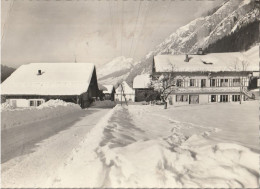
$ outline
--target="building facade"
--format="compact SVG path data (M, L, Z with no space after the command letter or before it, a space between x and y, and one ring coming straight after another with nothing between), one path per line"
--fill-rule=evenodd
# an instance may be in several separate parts
M157 79L162 75L169 75L174 81L174 85L168 90L172 90L171 94L168 97L168 101L170 105L175 104L199 104L214 103L237 102L255 98L254 94L249 91L251 85L258 77L254 77L255 73L259 72L259 69L257 65L251 63L243 57L243 59L236 59L241 57L241 53L212 53L214 54L202 55L159 55L154 57L152 76L153 74L153 80Z
M103 85L105 88L105 90L103 90L104 98L104 100L109 100L114 101L115 91L115 89L113 85Z
M120 101L125 102L123 101L131 102L135 102L135 90L129 86L126 82L127 81L123 81L117 88L115 93L115 101Z
M149 101L151 99L151 95L155 94L154 93L154 91L152 87L151 86L151 78L150 74L144 74L142 75L138 75L134 78L133 83L133 88L135 91L135 101L138 102L145 101Z

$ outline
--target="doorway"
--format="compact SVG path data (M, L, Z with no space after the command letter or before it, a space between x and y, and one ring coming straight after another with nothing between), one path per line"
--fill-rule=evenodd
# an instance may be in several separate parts
M211 102L217 102L216 97L216 95L211 95Z
M199 95L189 95L189 104L199 104Z

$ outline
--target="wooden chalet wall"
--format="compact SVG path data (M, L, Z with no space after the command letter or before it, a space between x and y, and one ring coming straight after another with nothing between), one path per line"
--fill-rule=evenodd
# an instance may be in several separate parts
M84 93L80 95L79 102L79 103L82 108L86 108L86 107L90 106L90 105L94 100L95 99L99 96L99 90L97 82L96 69L94 68L89 86L87 92Z

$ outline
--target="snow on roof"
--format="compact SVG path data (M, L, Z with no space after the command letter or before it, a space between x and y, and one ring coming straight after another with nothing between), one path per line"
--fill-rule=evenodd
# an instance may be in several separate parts
M174 71L185 72L208 71L212 72L227 71L243 71L243 65L246 64L246 68L245 71L259 71L259 66L258 61L251 61L245 54L238 52L232 53L215 53L203 55L188 55L190 59L189 62L185 62L186 55L158 55L154 57L155 68L156 72L169 72Z
M2 94L7 95L79 95L87 91L90 83L93 71L95 67L93 63L31 63L29 64L20 66L14 73L3 82L2 87ZM41 70L42 75L38 75L38 70Z
M141 75L138 75L134 78L133 83L133 87L134 89L143 88L149 88L149 86L151 82L151 78L149 74L145 74Z
M108 93L106 94L111 94L113 91L114 86L112 85L102 85L106 88L103 92L104 94Z
M119 93L117 94L121 93L122 87L121 86L122 84L125 95L126 94L135 94L135 90L132 89L126 82L127 81L123 81L121 84L121 85L120 84L116 90L116 93Z

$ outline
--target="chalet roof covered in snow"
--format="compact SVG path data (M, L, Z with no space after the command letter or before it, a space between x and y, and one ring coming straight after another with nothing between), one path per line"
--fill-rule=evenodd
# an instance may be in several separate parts
M200 71L204 72L211 71L209 72L232 71L259 71L259 66L258 61L253 61L244 54L239 52L232 53L214 53L203 55L188 55L190 61L186 62L184 60L186 59L186 55L158 55L154 57L154 64L156 72L169 72L173 71L186 72L195 72Z
M105 94L111 94L113 91L114 86L112 85L102 85L107 89L102 92Z
M116 90L116 93L119 94L120 94L122 90L122 86L123 88L123 90L125 94L135 94L135 90L134 90L128 85L126 81L123 81L118 87Z
M134 78L133 83L133 87L134 89L138 89L143 88L141 89L148 88L149 88L150 82L151 84L151 79L149 74L144 74L142 75L138 75Z
M79 95L87 91L90 83L95 66L91 63L29 63L31 64L23 65L20 67L8 78L3 82L2 87L2 94L7 95ZM41 74L37 74L39 70L41 70Z

